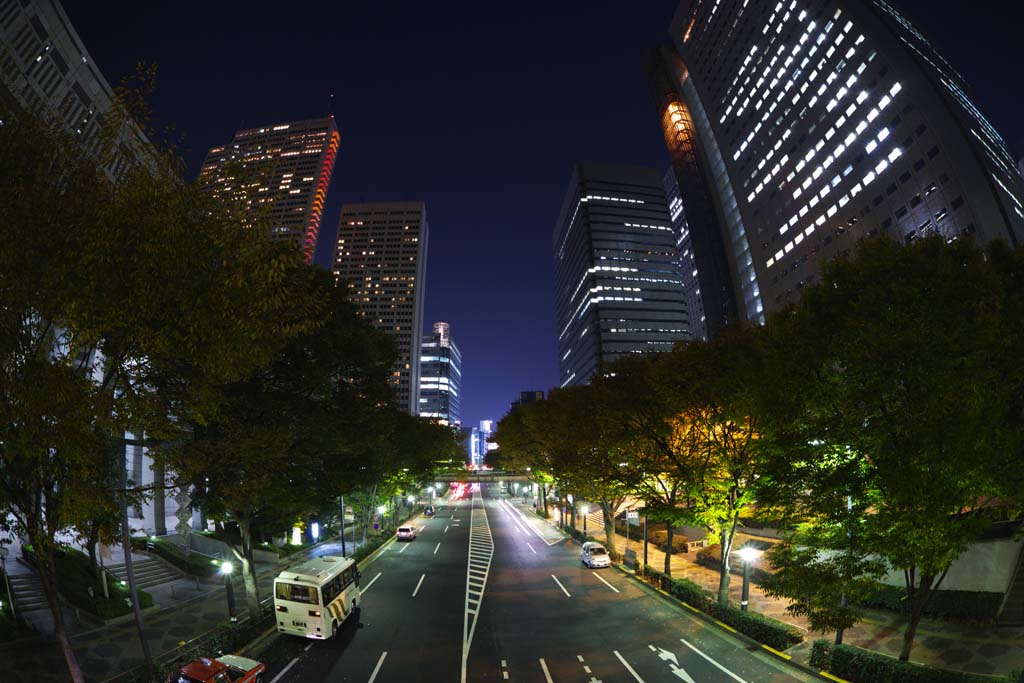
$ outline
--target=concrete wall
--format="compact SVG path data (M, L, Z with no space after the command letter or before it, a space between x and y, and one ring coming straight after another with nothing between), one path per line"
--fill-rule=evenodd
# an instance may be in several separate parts
M996 592L1004 593L1008 590L1019 555L1024 547L1024 540L999 539L974 543L954 562L940 587L941 590L958 590ZM902 571L893 571L882 581L887 584L901 586L906 585Z

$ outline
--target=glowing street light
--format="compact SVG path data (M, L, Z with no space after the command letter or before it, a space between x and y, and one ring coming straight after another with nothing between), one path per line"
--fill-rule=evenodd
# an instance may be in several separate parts
M741 603L740 607L742 611L748 611L750 571L750 564L762 555L761 551L749 546L743 546L736 551L744 563Z
M583 504L580 508L581 512L583 516L583 532L586 536L587 528L587 515L589 511L589 507L587 504Z
M237 621L234 595L233 592L233 586L231 582L231 575L234 568L233 563L229 561L225 561L220 566L219 571L224 578L229 617L232 622Z

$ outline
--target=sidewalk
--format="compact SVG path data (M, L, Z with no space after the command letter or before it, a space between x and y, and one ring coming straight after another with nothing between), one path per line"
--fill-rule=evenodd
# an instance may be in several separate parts
M223 582L188 579L181 579L149 589L162 609L143 612L145 634L152 656L156 658L212 629L229 617ZM134 621L96 628L96 622L84 617L77 622L72 614L69 626L73 648L87 680L98 683L118 674L144 664L142 649ZM65 660L57 643L49 638L30 646L7 650L0 646L0 651L6 660L4 672L13 672L13 683L56 683L69 680ZM261 601L270 597L274 578L283 567L324 555L341 554L341 538L335 537L277 562L257 564L257 587ZM232 580L237 616L247 615L245 584L237 571ZM346 549L350 554L362 543L361 533L354 540L347 534Z
M1005 628L966 625L955 622L924 618L920 623L911 654L911 661L937 667L986 674L1008 675L1013 669L1024 667L1024 628ZM901 650L906 619L899 614L869 609L866 620L845 632L844 643L896 656ZM809 633L807 621L785 613L786 601L765 596L758 585L752 582L749 599L750 609L793 625L808 634L805 642L786 651L805 664L813 642L817 638L834 639L834 633ZM671 559L672 576L689 580L716 594L720 575L716 570L696 564L695 554L674 554ZM661 571L664 566L665 554L650 543L648 549L648 564ZM591 514L588 518L588 533L603 542L606 536L600 519ZM742 588L742 577L733 573L730 583L730 599L739 605ZM629 547L637 553L638 562L643 560L643 541L630 537ZM625 537L615 533L615 549L621 554L627 545ZM508 500L524 511L533 514L532 504L509 498ZM557 516L549 520L557 526Z

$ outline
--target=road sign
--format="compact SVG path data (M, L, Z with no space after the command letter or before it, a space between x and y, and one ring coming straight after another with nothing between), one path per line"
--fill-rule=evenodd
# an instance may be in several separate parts
M640 526L639 517L639 513L638 509L634 508L632 509L627 509L626 513L627 521L630 525L635 526Z

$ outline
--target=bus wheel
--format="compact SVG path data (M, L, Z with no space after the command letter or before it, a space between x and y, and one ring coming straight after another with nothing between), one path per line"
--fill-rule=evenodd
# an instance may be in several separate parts
M331 635L332 639L336 638L338 631L338 624L336 620L335 620L333 621L332 622L332 628Z

